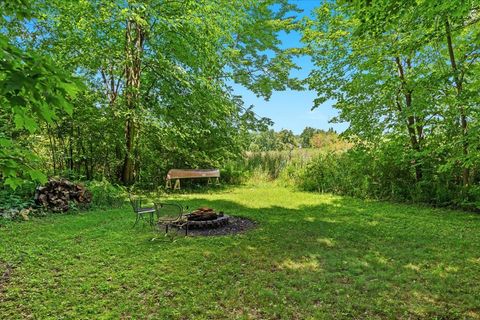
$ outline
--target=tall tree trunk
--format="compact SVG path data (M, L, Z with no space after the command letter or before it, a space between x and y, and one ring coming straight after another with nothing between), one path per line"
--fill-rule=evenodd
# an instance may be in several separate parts
M137 22L132 20L128 20L126 30L126 58L125 75L126 79L125 92L125 97L127 112L127 116L125 126L125 156L122 170L121 181L126 185L131 185L134 181L134 151L136 131L135 114L139 104L140 79L141 73L141 64L145 34L142 25Z
M457 98L460 98L463 90L463 80L459 76L459 72L456 60L454 51L450 24L447 17L445 21L446 34L449 57L452 70L455 87L457 94ZM464 105L460 102L459 110L460 112L460 118L462 138L462 149L465 159L468 155L468 151L467 130L468 130L467 119ZM469 184L470 176L470 171L468 167L463 164L462 167L462 175L463 185L465 186Z
M129 185L133 183L134 179L134 172L133 151L133 147L134 139L135 135L134 122L133 116L129 115L126 121L125 134L126 143L125 147L126 150L122 169L122 173L121 180L124 185Z
M412 149L417 152L421 152L421 142L423 138L423 126L419 122L417 117L411 114L407 114L406 121L406 125ZM396 104L399 111L401 114L404 110L405 112L410 113L412 108L412 98L413 92L407 86L404 69L400 57L396 57L395 60L397 67L398 75L400 79L402 86L401 91L404 97L405 109L403 109L402 104L397 96ZM415 178L418 183L423 177L422 167L418 160L419 159L414 159ZM410 61L407 61L408 66L410 67Z

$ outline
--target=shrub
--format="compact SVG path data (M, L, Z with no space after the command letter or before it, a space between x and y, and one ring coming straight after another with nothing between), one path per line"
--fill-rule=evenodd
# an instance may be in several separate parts
M92 206L96 207L105 208L111 208L120 207L124 205L127 193L124 187L112 184L106 180L99 181L94 181L90 182L86 185L88 190L93 194Z
M465 190L458 185L452 182L452 172L439 172L433 169L438 165L423 161L423 179L416 183L414 170L409 164L409 159L399 158L394 148L387 148L372 150L367 150L360 148L354 148L344 153L330 154L320 154L304 167L300 172L296 180L299 187L307 191L328 192L362 198L370 198L405 202L424 203L436 206L448 206L459 207L470 210L480 210L480 187L474 185Z
M19 210L31 207L34 204L33 197L35 190L35 185L32 183L25 183L20 186L15 190L13 190L9 187L5 187L0 185L0 213L7 210L12 209Z
M236 162L231 162L225 165L221 170L221 181L228 184L240 184L244 182L248 177L248 172L243 168L243 164L242 161L234 161Z

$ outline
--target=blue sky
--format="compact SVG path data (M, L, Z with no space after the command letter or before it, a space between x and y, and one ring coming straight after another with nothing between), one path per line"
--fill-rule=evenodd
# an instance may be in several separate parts
M233 85L235 93L242 96L246 106L254 105L254 110L257 115L270 118L275 122L273 128L277 131L283 129L289 129L298 135L307 126L326 130L332 126L336 131L341 132L347 128L347 124L342 124L328 123L332 118L337 115L337 111L333 108L331 102L327 102L311 112L316 93L312 91L294 91L290 90L281 92L276 91L272 95L269 101L257 97L251 92L239 85ZM302 57L295 60L301 69L292 72L292 75L301 78L305 78L313 68L311 60L307 57ZM297 47L301 46L299 33L281 33L280 38L285 47ZM291 2L296 4L304 12L299 15L310 15L314 7L319 5L320 1L312 0L291 0Z

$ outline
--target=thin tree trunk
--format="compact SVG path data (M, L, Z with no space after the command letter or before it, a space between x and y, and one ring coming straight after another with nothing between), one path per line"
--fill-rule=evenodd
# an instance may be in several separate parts
M125 72L126 80L125 93L127 112L127 117L125 127L125 154L121 178L121 181L126 185L132 184L134 180L134 151L136 130L135 116L135 112L138 107L139 103L140 77L141 73L141 63L144 41L144 31L142 26L133 20L128 20L126 30L126 63Z
M121 180L125 185L129 185L133 183L134 177L133 173L134 169L133 154L132 155L133 147L133 143L135 134L134 129L134 123L133 119L129 116L129 117L126 121L125 135L126 143L126 149L123 166Z
M58 156L57 154L58 166L59 171L61 174L65 174L65 172L68 168L69 164L68 155L69 157L69 152L65 139L60 132L61 132L60 126L56 123L58 135L58 139L60 146L61 152Z
M90 154L90 168L89 173L87 176L87 180L93 180L94 176L95 162L95 160L93 156L94 152L93 149L93 144L91 140L90 142L89 148Z
M52 158L53 169L53 173L55 176L57 171L56 160L56 150L54 140L52 136L50 127L47 123L47 130L49 138L51 152Z
M446 18L445 22L446 34L449 57L455 84L455 88L457 92L457 98L460 98L463 90L463 80L459 77L458 72L459 72L456 61L451 34L450 22ZM468 146L467 135L468 127L466 114L464 105L461 102L459 107L460 111L461 128L462 136L462 149L465 159L468 155ZM466 186L469 184L470 176L470 169L463 164L462 175L463 181L463 185Z
M78 139L79 141L79 145L81 150L82 160L85 170L85 176L88 176L88 157L86 153L84 143L84 139ZM81 166L79 163L79 172L81 167ZM79 135L80 137L80 132Z
M421 151L421 141L423 138L423 126L419 123L414 115L408 114L406 120L407 130L410 138L411 148L417 152ZM402 84L402 93L404 97L405 103L405 108L407 112L410 112L412 107L412 90L406 87L406 80L404 70L401 62L400 57L396 57L395 60L397 66L398 74ZM421 164L419 163L418 159L414 159L415 176L417 183L422 179L423 175ZM397 95L396 105L399 112L404 112L402 105ZM407 63L410 65L410 62Z
M72 173L74 172L74 168L73 153L74 134L74 127L72 123L71 126L69 142L69 168Z
M81 175L81 164L82 164L81 160L83 157L82 148L82 139L77 139L76 147L77 159L75 162L76 171L77 175ZM77 135L78 137L82 137L80 125L77 128Z

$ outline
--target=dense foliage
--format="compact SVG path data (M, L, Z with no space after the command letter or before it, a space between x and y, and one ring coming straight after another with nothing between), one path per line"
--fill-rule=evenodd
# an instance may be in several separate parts
M355 194L390 196L437 203L478 203L480 199L478 190L480 162L479 92L480 88L480 7L478 1L400 1L388 0L371 2L338 0L325 2L315 10L314 18L305 20L303 39L316 67L307 80L309 86L319 93L316 106L329 99L333 100L340 113L337 120L350 122L350 126L344 134L357 144L357 150L333 162L323 159L311 168L310 176L318 180L315 187L330 185L326 190ZM338 178L344 175L348 181Z
M69 100L73 98L77 92L78 86L68 74L58 70L58 66L47 57L40 55L32 50L21 48L13 44L8 37L0 33L0 148L0 181L14 189L28 181L46 182L46 175L35 164L39 160L37 155L31 150L32 144L29 137L38 132L41 120L48 125L53 123L59 117L59 113L72 114L72 106ZM27 2L20 1L0 1L0 24L11 24L10 19L27 19L32 17Z
M289 78L289 70L295 65L291 62L292 52L282 49L276 35L282 30L288 32L297 27L294 19L287 16L296 9L285 1L120 1L31 1L28 8L22 0L16 6L2 2L5 9L1 21L2 67L0 79L2 85L1 98L9 103L2 103L2 141L1 157L3 182L14 186L19 184L26 150L12 147L23 144L37 155L38 163L29 162L31 178L44 182L46 175L60 175L78 179L106 179L128 185L136 182L146 187L162 184L166 170L172 167L219 167L228 160L239 156L246 145L248 131L263 125L267 119L258 119L232 92L229 85L232 81L241 84L261 96L268 97L272 91L299 87L298 81ZM80 90L69 82L68 76L75 76L85 84Z

